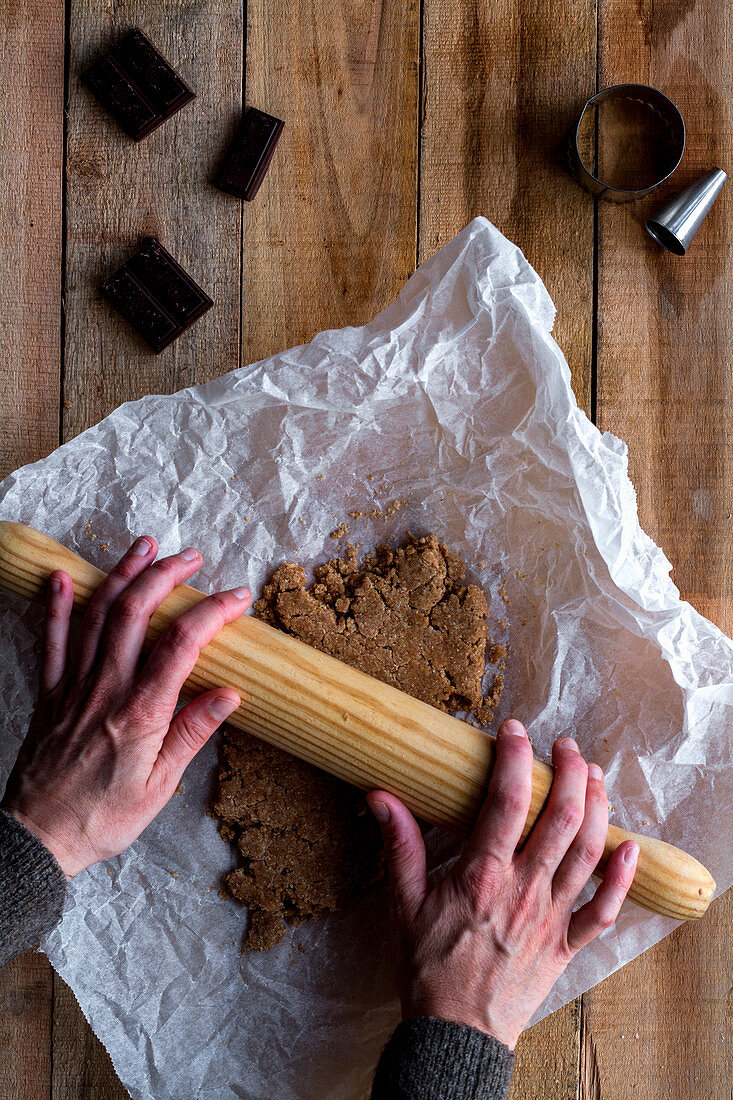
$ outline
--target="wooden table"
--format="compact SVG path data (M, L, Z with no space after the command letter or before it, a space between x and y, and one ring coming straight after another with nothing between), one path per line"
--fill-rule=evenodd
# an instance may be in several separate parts
M555 334L571 365L577 399L599 425L627 439L643 525L675 564L675 582L700 611L733 634L733 448L729 257L732 187L727 188L687 258L671 257L646 238L640 223L651 202L619 207L595 202L567 177L563 138L583 102L596 88L627 80L655 84L678 102L688 127L687 153L666 195L715 165L731 170L731 7L707 0L374 0L370 3L251 0L244 16L240 0L114 0L13 0L0 5L2 131L0 156L2 380L0 415L0 475L44 456L127 400L198 383L307 339L321 329L365 322L396 295L411 272L477 214L485 214L525 250L559 307ZM700 922L685 927L521 1038L512 1094L513 1099L678 1100L731 1096L731 893ZM9 1100L115 1100L126 1095L69 990L40 955L26 955L0 974L0 1096ZM79 82L79 72L120 29L140 24L195 88L199 98L138 146L127 140ZM99 297L99 282L149 233L156 234L212 296L217 305L180 340L156 358ZM265 186L251 206L216 191L209 182L246 100L288 120Z

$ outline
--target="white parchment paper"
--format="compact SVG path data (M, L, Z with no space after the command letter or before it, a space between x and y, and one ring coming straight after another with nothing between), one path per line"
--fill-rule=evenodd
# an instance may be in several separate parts
M677 844L703 860L724 890L733 878L730 839L733 643L678 596L667 559L639 527L624 443L597 430L576 406L564 357L550 335L555 309L542 283L520 252L484 219L478 219L414 274L394 303L367 326L321 333L311 343L172 396L151 396L129 403L42 461L18 470L0 485L0 517L30 523L106 569L141 532L154 533L165 555L194 542L206 563L194 583L206 591L248 582L256 593L272 565L284 559L322 560L336 549L328 534L354 510L368 515L351 523L350 537L369 547L384 538L434 531L472 564L472 578L491 592L493 615L506 620L511 657L499 719L511 710L527 723L537 755L547 758L553 737L571 733L606 772L615 823ZM216 776L217 746L211 743L185 775L183 790L126 854L81 875L73 882L63 922L42 947L72 989L133 1097L144 1099L355 1100L367 1094L378 1051L397 1019L385 943L385 890L379 887L338 915L292 931L271 953L239 955L245 910L218 895L221 876L234 862L206 811ZM4 782L26 727L32 704L40 610L0 593L0 782ZM536 1018L556 1009L662 938L675 924L627 902L617 925L573 961ZM387 520L367 516L394 500L408 502ZM451 853L450 843L433 837L436 863ZM497 592L504 580L509 604Z

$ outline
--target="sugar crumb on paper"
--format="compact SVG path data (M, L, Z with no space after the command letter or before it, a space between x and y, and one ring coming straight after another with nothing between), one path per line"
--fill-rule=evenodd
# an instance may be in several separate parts
M442 710L472 712L486 724L501 694L505 648L493 643L488 657L501 668L487 694L482 692L488 634L489 606L482 590L465 582L465 564L431 535L416 539L409 535L397 549L382 545L359 561L356 547L348 543L344 554L315 569L313 583L308 586L304 567L288 562L278 567L254 607L255 616L323 651ZM343 905L348 897L382 877L379 834L362 792L242 732L226 730L215 811L223 838L237 844L242 863L224 878L229 893L249 907L251 917L242 949L266 950L281 940L286 926L321 917Z

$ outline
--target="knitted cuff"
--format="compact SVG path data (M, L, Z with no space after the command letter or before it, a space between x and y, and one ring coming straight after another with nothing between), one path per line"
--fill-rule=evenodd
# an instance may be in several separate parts
M16 956L31 948L60 921L66 894L66 878L55 858L36 836L5 811L0 810L0 968Z
M508 1091L514 1059L514 1053L496 1039L474 1028L448 1021L425 1017L407 1019L398 1026L384 1050L377 1068L371 1096L373 1100L504 1100Z

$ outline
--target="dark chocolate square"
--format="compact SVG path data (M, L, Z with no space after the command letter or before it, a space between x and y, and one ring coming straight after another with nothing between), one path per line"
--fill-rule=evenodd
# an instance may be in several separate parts
M105 282L101 289L103 295L132 325L157 353L166 347L212 306L213 302L154 237L145 239L139 251Z
M99 101L131 136L143 135L162 121L160 114L139 92L120 68L112 56L108 54L89 69L84 76L85 81Z
M135 82L147 98L160 114L167 118L196 96L195 94L156 49L151 42L139 29L135 29L120 41L113 50L115 59Z
M82 78L101 103L134 140L141 140L194 98L195 94L138 28L125 36L83 74Z
M185 272L156 239L151 237L146 239L138 252L128 260L126 266L147 288L159 303L183 326L189 325L211 306L211 300Z
M263 180L283 128L285 122L249 106L244 112L241 124L216 181L218 188L248 201L254 198Z

